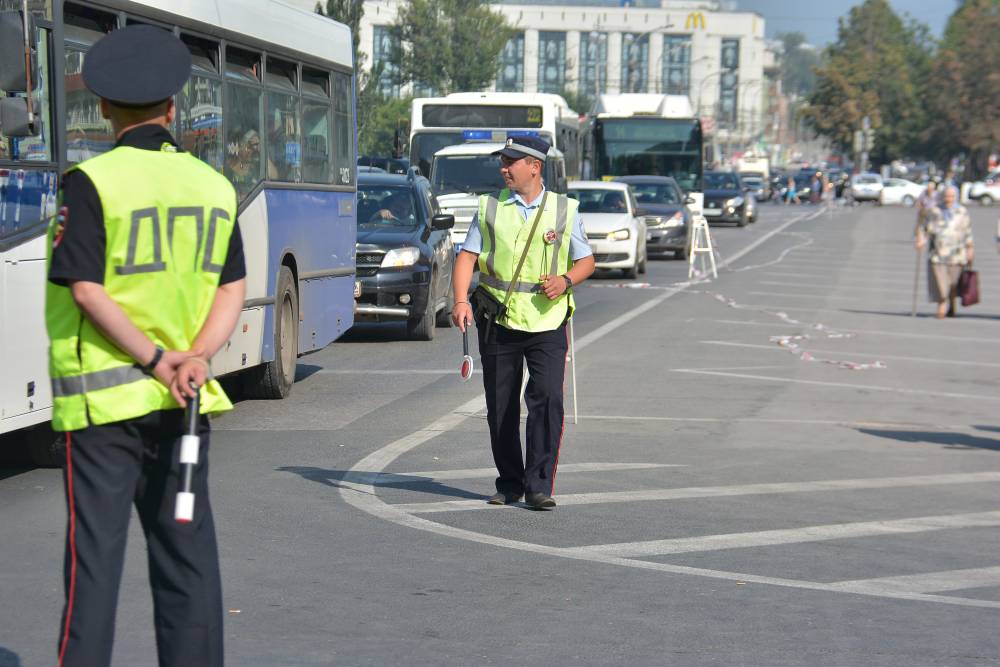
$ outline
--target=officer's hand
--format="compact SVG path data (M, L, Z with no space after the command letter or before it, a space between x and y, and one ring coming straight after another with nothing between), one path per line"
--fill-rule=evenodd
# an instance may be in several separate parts
M209 379L209 366L207 361L201 357L191 356L178 366L170 387L171 393L180 405L186 407L188 398L195 398L197 390L190 387L192 382L198 388L202 387Z
M173 382L178 366L184 361L192 356L191 352L169 350L164 352L158 364L153 370L154 376L163 384L169 388Z
M566 291L567 287L565 280L561 275L542 275L540 279L542 283L543 291L550 300L556 299Z
M456 303L452 310L451 316L454 324L464 333L468 324L472 322L472 311L471 306L467 303Z

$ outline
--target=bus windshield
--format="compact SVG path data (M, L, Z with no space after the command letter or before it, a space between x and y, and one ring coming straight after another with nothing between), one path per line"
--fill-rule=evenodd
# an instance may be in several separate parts
M659 175L673 177L684 191L700 191L702 184L702 139L699 123L690 119L641 118L623 118L619 119L598 119L595 123L595 177L630 175Z
M443 148L464 142L462 131L437 131L421 132L413 135L411 139L411 165L418 166L421 173L426 176L430 173L430 168L435 153Z

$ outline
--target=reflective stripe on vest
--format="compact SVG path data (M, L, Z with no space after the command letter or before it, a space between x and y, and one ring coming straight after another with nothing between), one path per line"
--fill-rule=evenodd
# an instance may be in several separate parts
M480 283L486 286L491 287L506 292L510 286L510 282L499 279L494 276L486 275L481 275L480 279ZM527 283L519 280L512 291L522 293L542 293L542 286L538 283Z
M486 208L486 227L489 238L489 246L490 250L487 255L485 263L485 275L491 276L495 276L495 271L494 262L496 241L495 232L495 223L497 210L499 203L496 198L491 196L487 199Z
M52 393L54 398L60 398L83 394L89 391L98 391L150 378L139 366L122 366L75 376L56 377L52 379Z

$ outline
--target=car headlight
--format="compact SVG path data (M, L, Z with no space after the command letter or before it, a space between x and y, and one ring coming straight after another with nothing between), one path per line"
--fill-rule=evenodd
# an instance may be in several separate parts
M630 229L620 229L615 231L608 233L606 238L610 241L615 241L628 240L630 237Z
M680 227L684 225L684 217L682 211L678 211L665 222L664 227L669 228Z
M661 216L647 216L643 219L645 223L648 228L655 228L659 227L667 221Z
M414 247L402 247L404 248L393 249L386 253L381 264L381 268L397 268L411 266L417 263L420 257L420 252L418 248Z
M731 207L735 208L743 205L744 201L743 197L737 196L726 201L726 207Z

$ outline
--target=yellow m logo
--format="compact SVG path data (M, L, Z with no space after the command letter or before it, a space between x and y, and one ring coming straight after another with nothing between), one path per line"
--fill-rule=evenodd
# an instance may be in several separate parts
M688 13L685 23L685 29L705 29L706 25L704 13L699 11Z

